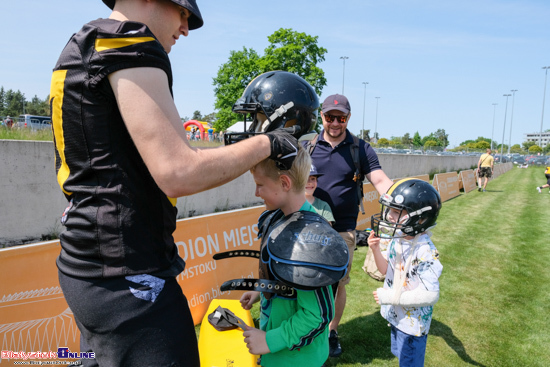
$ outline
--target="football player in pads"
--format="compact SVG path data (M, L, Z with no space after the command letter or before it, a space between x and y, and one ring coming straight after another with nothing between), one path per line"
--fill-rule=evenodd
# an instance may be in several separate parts
M185 263L178 253L172 234L176 227L176 198L213 188L233 180L269 156L284 165L291 165L297 150L297 140L285 131L274 130L231 146L202 150L190 146L173 98L171 61L168 56L173 46L191 31L204 25L196 0L102 0L113 11L108 18L91 21L69 39L54 68L50 94L57 180L69 204L62 217L65 230L60 234L61 252L57 260L60 284L81 333L81 352L95 352L95 359L81 359L84 366L199 366L199 360L194 326L187 301L175 277L184 270Z

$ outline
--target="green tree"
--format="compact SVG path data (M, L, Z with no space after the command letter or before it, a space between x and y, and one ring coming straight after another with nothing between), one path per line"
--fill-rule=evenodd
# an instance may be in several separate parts
M428 150L431 148L436 147L434 146L439 146L438 142L434 140L427 140L424 145L424 148Z
M448 138L448 134L446 134L444 129L438 129L433 135L438 143L438 146L447 147L449 144Z
M214 123L216 119L216 113L213 112L207 115L202 117L203 121L211 123Z
M402 139L403 138L399 137L392 136L389 141L389 144L393 146L401 145L402 143Z
M40 99L39 97L35 95L30 102L26 103L26 113L33 115L46 116L50 116L50 107L48 102L49 100L49 96L47 96L45 100Z
M428 135L423 137L422 140L422 146L425 146L426 142L431 140L436 142L437 143L437 140L433 133L431 133ZM436 144L437 147L438 144Z
M528 149L529 153L538 153L542 152L542 148L537 145L533 145Z
M297 32L290 29L281 28L268 37L268 41L271 43L264 51L264 55L260 60L261 68L264 73L271 70L281 70L291 72L300 76L313 86L318 95L321 95L322 90L327 82L323 70L316 65L326 60L324 56L328 51L324 48L317 45L318 37Z
M411 138L409 133L405 133L402 138L402 144L404 145L411 146L409 145L413 144L413 139Z
M420 135L417 130L417 132L415 132L412 142L415 147L418 147L423 146L422 141L422 139Z
M484 150L490 148L490 143L486 141L480 141L476 143L474 143L476 149Z
M243 51L231 51L229 61L224 64L219 68L217 76L213 79L214 91L216 96L215 107L218 110L217 115L217 120L214 127L219 131L223 131L241 119L242 115L233 113L231 109L233 105L242 94L247 85L253 80L253 78L260 74L259 57L255 50L243 47Z
M510 151L512 153L522 153L523 151L520 145L518 144L516 144L511 146Z
M0 88L0 116L4 116L6 115L4 111L5 111L5 91L3 86L1 87Z
M523 145L523 149L527 151L529 151L530 147L535 145L537 144L533 141L527 141L522 143Z
M378 145L381 146L389 146L390 144L391 143L387 140L389 139L384 138L380 138L378 141Z
M5 115L9 115L13 117L17 116L23 113L24 109L23 104L25 99L24 94L19 91L15 92L11 89L6 92L4 99L4 108L5 106L4 113Z
M479 137L475 140L467 140L459 144L462 146L462 145L466 146L469 143L478 143L484 141L490 144L491 144L491 139L489 138ZM496 146L496 142L497 141L493 140L493 146Z
M370 129L366 129L368 130L360 130L360 133L358 137L368 142L369 140L370 142Z
M191 119L193 120L202 121L202 117L200 111L196 110L193 114Z
M216 97L215 107L217 111L215 127L218 131L222 131L241 119L242 115L232 113L231 109L236 100L240 97L248 84L261 73L273 70L280 70L292 72L300 76L310 83L319 96L326 83L324 71L316 65L325 60L324 56L328 50L317 45L318 37L311 36L288 29L281 28L268 37L270 44L265 50L265 55L260 57L255 50L244 47L242 51L231 51L229 60L219 68L217 76L213 80L214 90Z

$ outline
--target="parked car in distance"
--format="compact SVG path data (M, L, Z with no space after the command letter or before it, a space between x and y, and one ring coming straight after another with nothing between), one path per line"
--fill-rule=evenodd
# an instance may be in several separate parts
M51 117L47 116L41 116L25 114L18 117L17 122L17 127L24 128L29 128L34 130L47 129L51 129L52 124Z
M525 158L521 156L515 156L517 157L513 157L513 163L516 164L524 164L525 162Z

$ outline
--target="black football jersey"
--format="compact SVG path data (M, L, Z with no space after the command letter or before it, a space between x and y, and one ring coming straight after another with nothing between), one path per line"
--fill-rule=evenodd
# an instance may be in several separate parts
M184 269L184 262L179 256L172 236L176 223L176 200L167 197L158 187L139 154L122 119L108 78L109 74L126 68L147 67L160 68L166 72L171 90L172 82L171 66L167 54L150 30L143 24L135 22L121 22L109 19L98 19L87 24L71 38L62 52L53 72L50 95L55 152L55 163L58 183L70 203L62 217L62 222L66 228L60 236L61 253L57 261L59 269L66 274L81 277L111 277L142 273L176 275Z

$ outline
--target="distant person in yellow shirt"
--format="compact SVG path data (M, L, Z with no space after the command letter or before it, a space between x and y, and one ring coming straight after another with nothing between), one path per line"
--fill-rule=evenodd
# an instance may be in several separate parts
M542 186L538 187L537 188L538 192L541 193L543 188L547 188L550 187L550 166L547 166L545 171L545 175L547 180L547 183ZM549 192L550 194L550 191Z
M494 159L491 155L491 149L488 148L484 154L482 154L478 162L478 191L486 192L486 187L488 180L492 175L493 171ZM484 178L484 182L482 187L482 178Z

